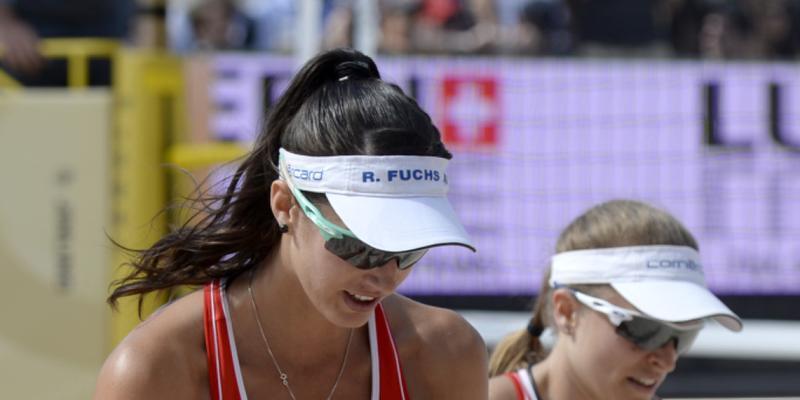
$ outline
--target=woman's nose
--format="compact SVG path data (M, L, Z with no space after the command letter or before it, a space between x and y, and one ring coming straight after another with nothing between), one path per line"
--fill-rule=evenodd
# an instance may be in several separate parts
M650 362L667 373L668 373L674 370L677 362L678 356L677 348L675 340L670 340L659 348L652 351L650 355Z
M376 283L385 288L396 288L402 281L406 275L406 271L398 269L398 259L394 258L384 264L370 270L372 276Z

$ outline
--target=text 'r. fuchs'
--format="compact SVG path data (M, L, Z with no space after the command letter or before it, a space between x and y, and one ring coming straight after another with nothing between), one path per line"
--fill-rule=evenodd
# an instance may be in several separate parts
M438 182L442 180L447 184L447 178L445 174L437 170L423 169L403 169L399 170L387 170L385 180L389 182L402 181L429 181ZM378 182L382 181L381 177L376 176L377 174L373 171L364 171L362 174L362 182Z

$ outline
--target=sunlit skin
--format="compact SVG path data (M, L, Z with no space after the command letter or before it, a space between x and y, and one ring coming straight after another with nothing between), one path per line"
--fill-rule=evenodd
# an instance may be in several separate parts
M552 292L553 318L559 332L557 341L547 358L533 366L533 374L537 389L543 400L571 399L576 400L648 400L653 398L657 389L669 373L674 370L678 356L673 341L653 351L645 351L617 334L606 316L581 305L567 289L557 289ZM517 399L510 379L500 376L490 379L490 400ZM634 310L633 306L610 288L591 293L595 296L603 298L618 306Z
M324 248L324 240L315 224L305 217L299 206L294 202L286 216L282 211L277 210L279 220L284 218L293 223L288 240L282 241L282 246L290 247L281 251L291 258L286 264L296 265L294 273L312 305L326 320L340 327L349 328L359 327L367 323L374 307L367 311L353 310L346 301L347 293L373 297L378 301L392 294L407 277L413 268L399 269L394 260L381 267L365 270L356 268ZM342 227L346 226L328 204L316 204L328 220Z
M284 181L274 181L265 211L271 210L278 222L289 227L277 248L255 271L252 284L261 322L275 358L286 373L294 395L299 399L326 398L339 372L351 329L353 334L347 362L333 399L370 399L371 363L367 323L379 300L385 309L412 398L486 400L487 393L485 345L476 331L457 313L416 303L394 292L414 268L399 270L394 260L381 267L368 270L358 269L326 250L319 230L303 213ZM203 310L202 291L197 291L178 300L137 327L109 356L99 376L94 399L209 399L209 389L203 332ZM249 272L230 283L227 293L234 335L246 392L250 398L289 398L259 333L248 290ZM332 222L344 225L329 206L320 203L319 208ZM373 301L355 302L350 294L373 297ZM449 369L453 365L461 366L456 371Z

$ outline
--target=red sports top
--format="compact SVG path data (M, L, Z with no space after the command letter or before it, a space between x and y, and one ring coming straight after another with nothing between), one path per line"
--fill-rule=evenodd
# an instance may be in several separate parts
M242 379L227 299L225 281L215 280L204 288L204 326L208 365L211 400L246 400L247 396ZM368 323L372 369L372 400L408 400L409 398L396 347L382 307L379 303Z
M535 387L528 368L522 368L515 371L511 371L504 374L504 376L510 379L514 386L517 397L518 400L537 400L538 398Z

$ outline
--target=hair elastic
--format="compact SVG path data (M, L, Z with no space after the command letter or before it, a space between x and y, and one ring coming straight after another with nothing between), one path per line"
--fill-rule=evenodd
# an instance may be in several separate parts
M533 319L531 319L526 327L527 332L532 336L535 337L539 337L542 333L544 329L544 327L536 325Z
M373 76L373 74L369 67L369 64L363 61L345 61L335 66L335 71L339 81L344 81L353 78L368 78Z

